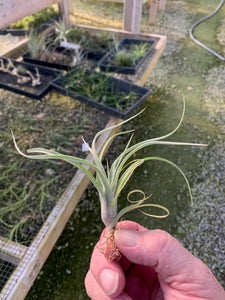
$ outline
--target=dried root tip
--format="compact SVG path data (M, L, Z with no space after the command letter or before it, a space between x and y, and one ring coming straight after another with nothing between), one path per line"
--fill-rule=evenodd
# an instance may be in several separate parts
M119 251L115 242L114 236L115 228L111 229L106 237L104 237L103 241L98 247L99 251L107 258L109 262L111 262L115 259L117 258L120 259L121 255Z

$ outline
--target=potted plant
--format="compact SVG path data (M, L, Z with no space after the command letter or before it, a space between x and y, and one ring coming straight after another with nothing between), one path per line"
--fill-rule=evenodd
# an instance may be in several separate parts
M100 61L99 66L102 71L109 72L114 72L128 74L135 74L141 66L154 47L155 40L147 40L127 39L123 39L118 45L114 43L114 46L110 52Z
M78 67L65 75L61 76L52 82L52 84L58 91L62 93L106 112L114 116L121 118L125 118L135 110L146 98L151 91L150 89L136 85L130 82L123 80L114 78L85 68Z
M61 47L56 43L54 38L50 35L48 29L40 34L32 30L29 35L29 40L27 44L27 52L23 56L23 60L27 62L51 68L54 68L64 70L68 70L77 65L81 62L83 55L79 49L77 51L63 47Z
M26 158L35 159L59 159L69 163L83 171L90 180L98 192L101 205L101 217L104 224L109 229L109 235L103 245L104 249L99 249L106 252L109 260L112 260L119 254L113 242L114 231L120 218L126 213L132 210L137 209L146 215L152 217L164 218L168 216L169 212L167 208L158 204L153 204L148 202L149 196L146 196L144 192L137 190L131 191L128 195L128 201L130 198L131 194L136 193L141 194L141 199L132 202L127 207L123 208L118 212L118 202L121 192L124 188L132 175L137 168L145 162L151 160L156 160L164 162L175 167L184 179L187 185L192 203L192 196L190 186L187 177L177 165L167 159L158 157L143 157L137 158L138 151L146 147L157 144L164 145L184 145L207 146L203 144L197 144L178 142L167 141L166 139L176 132L182 122L184 114L184 108L183 111L182 116L178 125L175 129L166 135L155 138L142 141L136 144L132 145L132 141L133 131L125 131L115 134L107 140L103 146L102 150L98 154L96 147L96 143L98 139L105 131L117 128L129 121L137 115L110 128L107 128L97 133L94 138L91 147L87 146L93 158L93 162L77 157L61 154L55 151L40 148L36 148L28 150L28 155L21 152L16 143L14 136L12 134L15 146L18 152ZM105 150L110 143L112 139L121 134L132 134L122 153L116 158L110 166L105 167L102 162L103 157ZM157 214L145 210L154 207L162 211L162 213ZM91 172L86 168L87 166L97 173L94 177Z
M61 73L59 72L47 69L46 68L28 64L23 62L18 62L18 61L1 57L0 60L0 87L18 93L31 97L35 98L40 99L48 92L51 87L50 83L54 79Z
M103 57L110 48L115 38L114 35L108 33L103 31L96 33L92 33L87 30L78 27L74 25L70 27L67 27L63 19L54 23L50 28L52 36L54 36L54 43L56 43L60 46L62 42L68 42L66 43L76 44L80 45L81 49L85 54L86 58L91 59L98 60Z

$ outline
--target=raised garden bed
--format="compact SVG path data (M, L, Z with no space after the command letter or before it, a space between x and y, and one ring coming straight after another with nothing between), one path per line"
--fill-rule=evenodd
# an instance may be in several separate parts
M114 116L120 118L125 118L133 112L146 98L151 91L150 89L139 86L127 81L111 77L88 69L80 68L76 68L76 69L58 78L51 83L57 90L63 94L71 97Z
M54 70L22 62L19 62L15 60L2 57L0 57L0 87L20 94L28 96L33 98L40 99L50 90L51 86L51 81L61 74L61 72Z
M136 73L152 50L155 44L156 40L150 40L130 39L126 38L121 41L118 46L116 46L103 58L99 64L100 69L105 72L114 72L128 74L136 74Z

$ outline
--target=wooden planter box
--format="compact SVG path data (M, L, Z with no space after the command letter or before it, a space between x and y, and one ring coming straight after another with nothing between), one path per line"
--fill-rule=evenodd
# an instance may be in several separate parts
M10 241L0 237L0 263L4 263L6 271L4 274L0 274L0 282L5 282L5 286L0 293L0 299L15 300L20 300L24 299L32 284L46 260L53 247L76 206L79 201L89 182L86 176L78 170L63 194L58 201L30 246L25 246L21 244ZM109 29L105 29L108 33L113 32L117 35L119 39L128 38L135 38L150 39L154 38L156 42L149 57L146 59L146 63L142 65L135 75L120 74L124 80L129 80L136 84L143 86L159 58L165 46L166 40L166 36L142 34L134 34L123 31ZM114 130L105 132L98 141L97 151L101 150L105 141L117 131ZM25 41L19 45L15 45L15 49L11 49L6 55L16 58L21 51L21 44L24 50ZM112 126L116 124L121 120L112 116L106 126ZM99 32L99 28L80 26L93 32ZM92 157L89 155L87 158L91 161Z
M63 94L71 97L107 113L118 118L125 118L129 116L136 108L142 104L151 91L150 89L139 86L127 81L109 76L86 69L80 68L76 68L76 69L66 74L61 76L52 82L53 87ZM88 79L86 85L84 81L85 87L89 84L88 83L90 76L94 76L95 87L103 82L104 82L104 99L100 99L98 100L88 97L80 91L76 92L76 89L70 89L66 88L67 79L72 75L76 75L78 72L79 81L82 81L82 73ZM114 99L116 98L115 102L111 102L112 94ZM131 94L135 96L130 96L132 98L129 104L129 96ZM92 94L91 88L90 86L89 93ZM120 103L114 103L119 99ZM123 102L120 101L124 98Z

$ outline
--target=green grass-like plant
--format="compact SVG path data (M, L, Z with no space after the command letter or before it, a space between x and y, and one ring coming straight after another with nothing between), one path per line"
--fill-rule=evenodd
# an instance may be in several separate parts
M150 45L149 43L143 43L139 44L135 44L127 45L119 50L118 46L114 48L114 54L112 59L113 60L109 62L113 64L113 65L127 67L134 67L146 54L149 49Z
M24 154L17 146L14 136L12 134L15 146L18 152L26 158L35 159L59 159L67 162L84 172L90 180L98 192L101 205L101 217L103 222L109 231L113 230L121 217L126 213L135 209L149 208L153 207L162 209L163 213L159 215L152 214L148 212L142 212L146 215L151 217L164 218L168 216L169 212L166 207L156 204L147 203L144 201L148 199L142 191L135 190L128 194L128 200L130 200L130 196L135 192L142 194L142 199L135 201L129 201L132 203L118 212L117 205L118 199L122 190L123 190L136 168L137 168L145 162L151 160L156 160L164 162L171 165L176 168L183 177L187 185L189 191L191 203L192 203L192 197L190 185L186 176L180 168L180 167L165 158L157 157L148 157L132 159L133 155L143 148L156 144L161 145L183 145L206 146L205 144L198 144L168 141L164 140L174 134L180 126L184 117L185 107L185 102L184 104L182 115L178 125L175 129L166 135L151 139L145 140L131 146L132 137L134 133L132 130L119 132L107 139L100 152L98 154L96 147L96 143L99 137L106 131L114 129L123 125L139 115L140 113L109 128L104 129L97 133L94 138L90 147L86 144L93 157L93 162L77 157L61 154L55 151L49 150L42 148L35 148L28 150L29 155ZM115 159L111 166L105 167L102 162L103 156L111 141L116 137L125 134L132 134L122 153ZM90 167L96 173L95 177L86 167ZM37 153L37 155L32 154Z
M135 103L140 96L140 94L136 93L132 90L127 92L123 91L117 86L113 86L112 81L107 76L103 76L101 73L95 72L89 72L89 70L84 68L79 68L76 72L72 72L67 74L61 81L62 86L70 91L78 94L110 107L114 108L120 111L125 111Z

